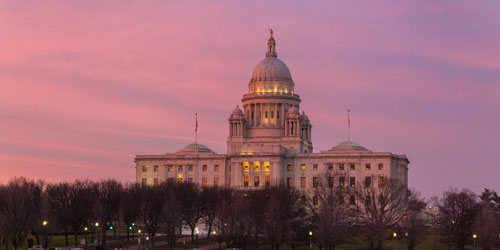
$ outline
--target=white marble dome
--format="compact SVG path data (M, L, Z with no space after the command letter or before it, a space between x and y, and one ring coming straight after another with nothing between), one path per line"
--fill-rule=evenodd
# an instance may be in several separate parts
M276 57L267 57L258 63L255 67L252 75L251 82L293 82L290 71L285 63L284 63Z

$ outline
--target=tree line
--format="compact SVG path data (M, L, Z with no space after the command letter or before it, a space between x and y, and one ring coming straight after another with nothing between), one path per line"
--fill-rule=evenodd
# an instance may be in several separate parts
M479 196L467 189L460 190L450 189L440 196L425 200L414 190L410 191L393 179L381 179L376 183L360 183L347 187L334 185L334 176L322 176L312 189L291 188L283 185L271 186L256 190L228 188L213 186L201 187L195 183L183 182L166 182L153 186L141 186L134 183L124 184L112 179L98 181L78 180L71 182L49 183L21 178L15 178L0 186L0 233L7 250L9 242L16 250L32 234L39 245L48 234L60 233L65 235L66 245L70 245L67 235L74 235L74 246L78 246L78 235L90 234L97 239L101 248L106 246L106 232L124 227L127 232L126 241L130 240L129 234L140 229L148 235L154 250L155 236L164 234L171 249L176 245L183 229L189 229L193 242L199 226L204 225L208 230L207 237L221 244L244 248L250 244L255 244L255 248L259 248L259 244L265 244L272 249L278 249L285 244L292 248L312 242L322 248L332 250L350 238L357 237L367 241L372 249L382 249L383 243L393 238L404 239L408 249L413 249L424 240L426 233L433 233L436 241L461 249L474 240L482 249L489 250L500 244L500 199L496 192L487 189Z

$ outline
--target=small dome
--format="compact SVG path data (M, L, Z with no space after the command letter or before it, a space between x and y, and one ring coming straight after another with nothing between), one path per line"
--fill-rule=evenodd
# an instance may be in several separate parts
M293 83L290 71L286 65L282 61L275 57L268 57L258 63L254 69L250 83L251 82L288 82Z
M242 110L237 106L236 107L232 112L232 115L235 116L242 116L244 115Z
M182 148L176 153L213 153L213 151L206 146L202 144L196 143L192 143Z
M297 108L293 106L288 109L288 114L299 114L299 112Z
M303 112L300 116L301 119L309 121L309 119L307 115Z
M369 150L357 143L349 140L340 143L336 146L331 149L330 151L369 151Z

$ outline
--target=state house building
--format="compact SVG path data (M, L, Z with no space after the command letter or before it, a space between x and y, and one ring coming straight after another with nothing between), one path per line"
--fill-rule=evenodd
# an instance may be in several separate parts
M318 179L331 173L335 173L335 185L353 187L362 183L376 183L384 177L398 179L403 185L408 186L407 174L409 161L405 155L399 155L388 152L374 152L350 140L342 142L328 150L317 153L313 151L313 145L311 139L312 125L307 115L300 111L300 96L294 92L294 84L288 67L277 57L275 40L272 33L267 45L266 58L258 63L248 84L249 92L243 95L241 109L237 105L228 118L227 154L217 154L203 144L196 143L190 144L176 152L157 155L136 155L136 180L143 185L156 185L167 180L180 182L185 181L199 183L202 187L211 185L247 189L262 188L266 186L282 184L299 188L311 188L318 184Z

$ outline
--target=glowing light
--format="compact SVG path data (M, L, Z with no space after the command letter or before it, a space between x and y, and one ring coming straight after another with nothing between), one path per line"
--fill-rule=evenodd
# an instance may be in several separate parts
M473 238L476 239L477 238L477 234L473 234Z
M139 235L142 231L140 228L138 231Z
M393 234L394 239L395 238L397 237L397 233L395 231Z
M309 231L309 236L312 236L313 232L312 234L312 231Z
M46 226L48 223L48 221L44 220L42 223L43 226Z
M99 226L99 222L96 222L95 225L95 227L98 227Z
M88 227L84 227L84 231L88 231Z
M215 234L216 236L216 231L215 230L212 232L214 236Z

